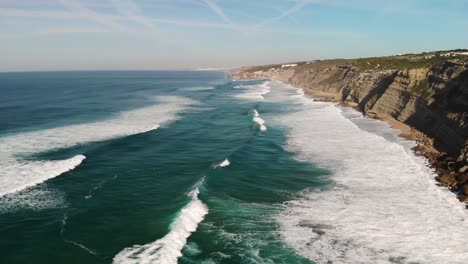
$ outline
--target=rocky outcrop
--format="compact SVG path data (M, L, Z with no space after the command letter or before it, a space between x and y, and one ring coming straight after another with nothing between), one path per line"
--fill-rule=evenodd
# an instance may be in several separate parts
M440 185L446 186L458 194L459 200L468 202L468 169L467 165L468 141L468 59L464 58L438 60L434 64L421 63L415 59L406 67L390 67L381 67L379 63L374 67L376 59L362 67L362 61L352 60L329 61L310 63L299 63L296 67L283 70L277 66L243 68L233 76L239 78L272 78L287 81L292 85L310 91L324 92L333 95L335 100L351 104L368 116L379 118L390 118L410 126L414 131L412 139L417 140L420 144L417 150L426 156L436 168ZM389 63L390 59L386 58L384 62Z

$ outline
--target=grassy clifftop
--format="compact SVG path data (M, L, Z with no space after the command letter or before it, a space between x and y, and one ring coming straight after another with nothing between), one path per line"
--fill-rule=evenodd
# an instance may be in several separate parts
M290 63L289 64L297 64L294 68L301 70L324 68L337 65L346 66L351 66L360 71L379 70L399 70L417 68L427 68L436 67L448 61L452 61L455 63L468 63L468 49L458 49L456 50L438 51L421 53L419 54L408 54L392 56L363 58L355 59L340 59L320 60L306 61ZM247 67L243 68L243 71L248 72L271 71L289 68L282 66L287 64L271 64L269 65Z

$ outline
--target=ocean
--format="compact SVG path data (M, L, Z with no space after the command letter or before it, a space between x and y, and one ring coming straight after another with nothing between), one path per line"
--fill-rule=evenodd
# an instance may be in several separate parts
M424 159L411 153L413 143L398 137L398 132L382 122L366 118L356 111L307 97L302 91L274 80L233 80L225 72L203 71L93 71L76 72L0 73L0 263L224 263L468 263L467 239L468 229L467 212L452 193L435 185L434 176Z

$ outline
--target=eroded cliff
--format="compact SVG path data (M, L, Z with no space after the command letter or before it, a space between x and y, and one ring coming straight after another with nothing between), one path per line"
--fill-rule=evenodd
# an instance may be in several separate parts
M329 95L332 99L355 107L369 116L388 120L393 119L410 126L414 130L413 139L421 143L419 149L421 153L425 154L436 168L439 175L438 179L441 185L447 186L453 191L457 193L460 200L468 203L468 168L467 164L468 154L468 56L455 53L438 52L415 55L349 60L336 60L301 62L294 66L273 65L242 68L233 75L238 78L273 78L288 82L292 85L310 91ZM436 151L431 151L433 145Z

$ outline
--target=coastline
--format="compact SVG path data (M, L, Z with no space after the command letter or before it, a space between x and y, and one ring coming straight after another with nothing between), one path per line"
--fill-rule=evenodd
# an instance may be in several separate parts
M399 136L405 139L417 142L419 148L421 152L423 150L427 153L432 153L432 155L440 156L442 154L432 146L432 142L422 133L416 130L410 126L404 123L399 121L392 117L387 115L380 115L376 113L371 114L367 114L361 111L356 103L349 102L343 101L336 97L336 94L318 91L302 88L296 87L288 82L283 80L272 78L274 80L280 81L285 83L297 89L301 89L305 94L313 98L318 101L338 103L341 106L346 107L350 107L363 114L367 117L378 120L383 121L389 124L391 128L399 130L400 132ZM421 153L416 150L414 154L421 155Z
M367 117L383 121L389 124L394 129L400 130L400 134L399 136L409 140L416 140L419 136L417 132L408 125L401 122L395 119L390 116L384 116L375 114L373 115L364 115ZM283 82L297 89L301 89L305 94L312 97L318 101L339 103L342 107L350 107L362 113L359 109L357 104L349 102L344 102L337 98L336 99L336 94L318 91L315 91L303 88L299 88L294 86L286 81L276 79L272 79Z
M282 82L296 89L301 89L307 95L319 101L338 103L340 106L353 108L369 118L383 121L389 124L391 128L399 130L400 132L399 136L405 139L415 142L416 146L412 150L416 156L423 156L428 162L430 168L434 170L435 180L435 185L448 188L460 202L465 203L465 209L468 209L468 196L458 191L457 185L465 180L464 178L460 179L458 175L458 169L454 170L449 166L454 163L453 158L438 150L434 146L434 140L416 129L407 124L403 123L388 115L384 115L373 112L367 113L358 107L357 103L344 100L340 98L338 93L327 92L314 90L304 87L299 87L291 83L290 79L283 76L277 76L272 75L268 76L254 76L254 79L269 79ZM467 188L466 184L462 189ZM463 166L461 170L468 166ZM234 77L239 79L239 76Z

